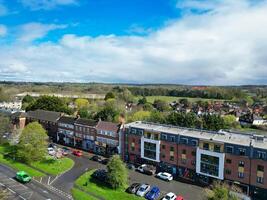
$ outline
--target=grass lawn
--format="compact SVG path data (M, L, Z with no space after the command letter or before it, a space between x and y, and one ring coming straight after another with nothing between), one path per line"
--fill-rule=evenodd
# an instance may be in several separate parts
M97 199L92 196L88 195L89 194L82 192L84 191L78 190L80 189L73 188L71 192L74 199L75 200L99 200Z
M15 170L20 171L22 170L28 173L30 176L39 177L45 176L45 174L30 167L26 165L16 161L9 159L4 158L4 155L2 154L0 154L0 163L7 165Z
M198 98L182 97L165 96L164 96L146 96L146 98L148 102L153 103L154 101L154 100L158 99L163 100L167 102L170 102L177 101L177 100L186 98L187 99L191 102L195 102L200 100L203 101L223 101L225 100L217 99L212 99ZM140 96L136 97L135 97L138 102L138 99L143 98Z
M80 177L75 181L75 184L80 187L85 191L87 191L105 199L106 200L122 199L132 200L138 200L143 199L134 195L126 193L123 189L118 190L114 190L108 187L104 184L103 183L94 181L91 177L92 174L94 170L90 170L92 171L87 172Z
M46 160L33 163L30 165L45 172L52 175L57 175L62 173L72 168L74 164L74 162L72 159L64 157L64 158L59 159L55 160L51 158L50 158Z

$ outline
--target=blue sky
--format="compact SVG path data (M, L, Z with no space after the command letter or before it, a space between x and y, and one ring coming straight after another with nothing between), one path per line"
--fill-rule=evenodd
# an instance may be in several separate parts
M25 81L50 81L91 82L164 83L225 85L234 84L267 84L267 50L267 30L266 26L267 18L267 2L263 0L254 1L244 0L209 0L91 0L0 0L0 80Z

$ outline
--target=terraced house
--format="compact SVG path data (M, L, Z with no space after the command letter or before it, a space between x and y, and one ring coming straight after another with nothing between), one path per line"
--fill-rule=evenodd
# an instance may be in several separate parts
M168 171L178 178L187 179L191 181L208 184L215 180L223 180L231 184L237 185L247 193L259 199L267 199L267 138L263 136L220 131L221 132L212 132L157 124L142 122L138 122L129 123L125 125L122 139L123 143L122 148L122 155L125 160L134 163L149 163L157 166L158 170L163 171Z

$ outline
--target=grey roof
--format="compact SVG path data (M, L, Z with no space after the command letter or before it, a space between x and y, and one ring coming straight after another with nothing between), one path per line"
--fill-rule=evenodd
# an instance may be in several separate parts
M76 118L73 117L63 116L59 118L61 119L58 120L58 123L71 124L73 125L75 122Z
M26 115L27 118L32 118L34 119L47 121L52 122L58 122L56 121L60 118L61 114L60 112L49 111L41 110L36 110L34 111L28 111Z
M125 125L127 129L127 127L132 127L152 131L152 132L167 133L178 135L191 137L196 138L203 140L211 140L215 142L224 143L234 144L244 146L250 146L250 145L254 147L265 149L267 150L267 137L265 136L258 136L254 134L247 134L234 132L224 131L217 131L219 132L195 129L185 128L174 126L158 124L157 124L138 121L137 122L133 122Z
M96 126L98 122L94 120L88 119L80 118L76 120L75 123L76 124L87 126L94 127Z

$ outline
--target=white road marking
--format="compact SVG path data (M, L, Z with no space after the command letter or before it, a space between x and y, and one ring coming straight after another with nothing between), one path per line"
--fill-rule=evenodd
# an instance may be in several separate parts
M48 180L48 184L49 186L50 179L51 177L49 175Z

